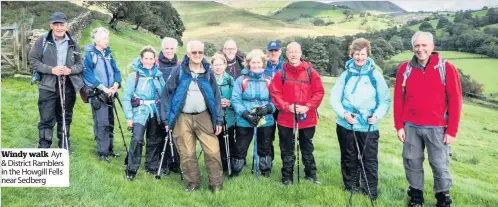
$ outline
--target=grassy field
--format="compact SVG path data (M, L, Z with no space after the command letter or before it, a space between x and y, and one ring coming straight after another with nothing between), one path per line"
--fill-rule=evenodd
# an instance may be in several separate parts
M494 58L482 58L483 56L478 54L474 54L462 52L450 51L441 51L441 55L445 58L450 60L456 67L463 69L464 73L469 75L478 82L484 85L484 95L489 96L490 93L498 93L498 81L493 74L496 72L496 66L498 66L498 59ZM407 51L399 54L391 58L391 60L400 61L405 61L409 59L413 56L412 52Z
M483 16L487 14L487 10L478 10L480 11L476 11L472 12L472 16L474 17L479 16L477 17ZM421 23L417 24L414 25L408 27L414 31L418 31ZM435 30L437 25L437 24L439 20L437 19L435 20L431 20L429 21L432 25ZM455 17L454 14L453 14L448 17L449 16L444 16L450 20L450 22L453 22ZM436 31L439 32L437 35L440 35L440 30Z
M275 160L272 177L257 181L246 167L241 176L235 179L225 180L224 191L218 194L212 194L207 189L205 167L201 164L203 179L202 190L192 193L182 192L185 184L177 174L166 176L159 181L141 171L133 183L124 179L123 156L109 164L97 161L92 126L91 110L89 104L83 104L79 98L75 106L71 137L74 154L71 155L70 188L2 188L2 204L6 206L175 206L346 206L350 194L341 190L342 186L340 171L338 142L335 133L335 115L328 103L329 93L335 78L324 78L326 95L319 110L320 120L314 141L315 145L315 153L318 169L318 176L323 184L320 187L305 181L291 186L281 186L280 181L280 169L282 165L278 148L278 137L275 142L276 150ZM498 166L489 164L496 162L498 155L496 137L498 112L470 104L465 104L458 140L452 145L453 153L451 170L454 181L452 195L457 206L498 206L497 176ZM2 80L1 119L2 144L4 148L37 147L37 124L39 117L37 110L37 86L29 86L26 79L7 78ZM401 152L402 144L396 139L391 112L381 123L381 136L379 148L379 161L380 195L377 206L402 206L406 201L406 191L407 185L402 165ZM158 48L160 42L157 37L124 27L120 31L111 33L111 46L120 68L126 75L131 60L135 57L142 45L151 44ZM432 186L432 174L426 161L426 205L434 205ZM365 206L370 204L365 196L355 195L353 199L353 206ZM117 126L115 132L116 136L115 143L116 149L121 155L125 154ZM84 45L89 43L88 28L80 44ZM125 140L129 143L130 133L125 131ZM124 115L120 113L121 123L125 127ZM101 26L102 22L95 22L91 27ZM252 154L248 154L249 161Z
M271 16L281 9L292 3L292 1L264 1L258 0L260 1L225 1L221 2L232 7L243 9L252 13L253 13L266 16Z

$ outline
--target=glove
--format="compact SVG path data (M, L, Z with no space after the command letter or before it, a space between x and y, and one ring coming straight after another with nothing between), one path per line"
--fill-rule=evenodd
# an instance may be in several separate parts
M258 123L259 120L258 117L253 115L246 110L246 111L243 112L242 117L243 118L249 122L249 123L252 127L256 127Z
M273 108L271 104L267 104L266 106L255 107L255 114L260 117L268 114L272 114Z

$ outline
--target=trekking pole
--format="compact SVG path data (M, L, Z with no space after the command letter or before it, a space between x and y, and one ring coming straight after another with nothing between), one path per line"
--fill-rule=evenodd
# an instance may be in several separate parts
M62 116L62 131L63 133L61 139L62 137L62 147L67 150L68 150L69 153L69 146L67 136L66 120L64 119L66 118L65 111L65 76L58 76L58 83L60 99L61 104Z
M352 124L350 124L352 130L353 136L357 151L358 151L358 160L360 163L362 173L364 177L367 188L369 198L372 205L373 207L374 205L373 200L372 198L370 189L368 183L369 183L367 178L365 170L363 161L362 160L362 155L360 151L360 146L359 148L358 140L356 136L356 134L354 130L354 125ZM350 205L351 203L352 193L351 191L350 200ZM350 115L354 118L354 114Z
M156 181L157 180L161 179L161 174L160 176L161 172L162 166L164 159L165 152L168 144L168 141L169 133L164 137L165 141L162 152L161 153L161 157L158 169L157 168L157 173L155 177Z
M125 139L123 131L120 120L118 114L117 109L114 102L113 101L112 105L114 109L116 116L116 120L117 118L119 128L122 136L124 146L126 151L126 155L124 163L126 166L128 163L128 150ZM121 108L122 108L122 104L117 93L116 92L115 97L116 99Z
M297 163L297 176L298 184L300 181L300 157L299 150L300 152L299 140L299 122L298 115L296 110L297 110L296 102L294 102L294 120L295 124L294 135L294 139L295 143L294 146L296 151L297 157L296 155Z
M257 127L254 127L254 140L253 157L253 163L254 169L256 176L256 177L259 181L259 158L257 152L257 146L258 148L257 139Z
M223 127L224 135L223 135L225 142L225 150L227 158L227 162L228 174L230 177L231 173L231 162L230 164L231 159L230 152L229 135L227 129L226 115L226 111L225 111L223 119L224 119L224 123Z

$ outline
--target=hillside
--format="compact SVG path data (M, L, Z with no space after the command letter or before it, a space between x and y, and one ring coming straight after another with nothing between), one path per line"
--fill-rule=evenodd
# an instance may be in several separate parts
M284 21L307 25L314 25L317 19L323 20L325 25L332 25L340 28L351 29L356 29L370 31L374 31L384 29L395 26L393 20L388 16L373 15L370 13L361 14L362 12L358 10L349 10L337 7L337 6L319 2L308 1L304 2L296 2L292 3L278 11L273 17ZM351 12L351 17L347 20L345 13L346 10Z
M49 28L49 19L51 14L58 11L62 12L68 17L69 21L74 18L88 10L86 7L78 6L70 2L57 2L57 7L54 7L52 2L44 1L46 2L30 1L17 2L11 1L1 1L1 26L8 25L21 21L22 15L22 9L25 8L25 21L31 24L31 29L37 29L42 28L48 30Z
M257 0L253 1L219 1L219 2L235 8L242 9L243 9L252 13L253 13L266 16L271 16L283 8L292 3L292 1L274 1Z
M476 11L473 11L472 14L473 17L478 17L485 16L487 12L487 10L480 10ZM418 31L421 24L422 23L420 23L413 25L409 26L409 28L415 31ZM429 21L432 25L435 30L436 28L437 24L439 20L437 19L431 19L433 20L429 20ZM446 15L445 17L449 19L451 23L455 19L455 15L454 14L450 14L449 16ZM446 13L441 13L444 14Z
M406 12L406 11L394 3L393 3L389 1L341 1L335 2L335 1L328 4L335 5L339 5L346 6L350 8L355 10L366 11L374 11L388 13L397 13Z
M323 27L319 27L308 25L293 24L271 17L256 14L240 9L235 8L216 2L171 2L180 15L186 27L183 38L184 41L195 39L211 42L220 47L227 39L232 38L236 40L242 50L247 50L257 48L264 48L269 41L277 39L284 40L298 36L342 35L353 34L364 31L364 30L353 28L343 28L335 26Z

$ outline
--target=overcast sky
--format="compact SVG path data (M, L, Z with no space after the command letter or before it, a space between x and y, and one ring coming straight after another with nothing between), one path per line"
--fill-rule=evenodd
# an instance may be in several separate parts
M421 10L426 11L449 10L453 11L462 10L472 9L473 10L480 9L484 6L498 7L498 0L390 0L394 3L400 7L408 11L419 11ZM331 1L322 1L325 2L332 2L337 0ZM344 1L355 1L353 0L341 0ZM371 0L365 0L368 1L373 1ZM336 1L342 1L338 0Z

